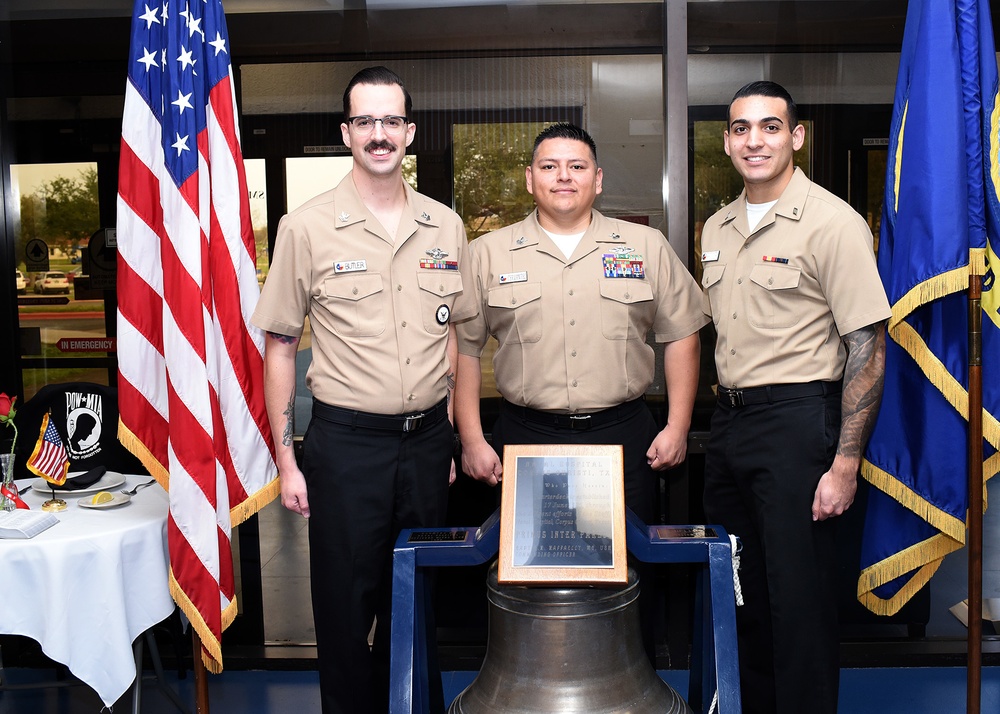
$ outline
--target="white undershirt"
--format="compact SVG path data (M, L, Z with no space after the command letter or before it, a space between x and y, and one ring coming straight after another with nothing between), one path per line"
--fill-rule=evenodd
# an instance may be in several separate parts
M748 225L750 232L753 232L759 223L777 202L776 200L760 204L753 204L748 201L746 203Z
M555 234L543 228L542 230L548 235L564 254L568 260L575 250L586 231L572 234Z

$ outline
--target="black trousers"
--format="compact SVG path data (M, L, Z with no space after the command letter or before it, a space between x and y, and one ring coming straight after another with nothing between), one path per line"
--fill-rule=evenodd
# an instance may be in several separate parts
M392 548L401 529L444 525L447 505L449 469L453 453L453 429L447 418L410 433L330 423L315 413L304 440L303 471L306 478L310 508L309 531L312 601L316 632L323 714L386 714L388 709L392 566ZM444 708L434 635L433 598L426 593L427 650L432 712L443 712ZM373 647L369 650L367 639L374 618L378 618Z
M641 399L620 406L621 418L587 430L577 430L539 423L521 417L504 402L492 433L492 444L499 457L503 459L503 447L508 444L571 444L588 445L621 444L623 448L623 467L625 503L644 523L653 524L659 522L659 474L648 466L646 453L659 430L648 408ZM660 600L660 593L654 585L654 567L630 558L630 566L636 570L640 578L639 611L644 650L655 668L655 624L658 618L657 604Z
M818 481L833 462L841 426L841 395L834 394L735 408L720 404L713 415L706 459L704 504L708 523L718 523L742 540L740 578L745 605L736 608L743 712L747 714L820 714L836 712L839 682L839 632L835 588L835 519L812 522L811 507Z

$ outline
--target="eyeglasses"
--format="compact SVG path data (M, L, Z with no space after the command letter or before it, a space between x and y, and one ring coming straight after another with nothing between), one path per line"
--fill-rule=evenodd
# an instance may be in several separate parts
M408 123L407 117L403 116L388 115L380 118L364 115L359 116L347 117L346 121L352 125L355 131L361 134L369 134L374 130L376 123L381 123L384 131L389 134L396 134L402 132L406 127Z

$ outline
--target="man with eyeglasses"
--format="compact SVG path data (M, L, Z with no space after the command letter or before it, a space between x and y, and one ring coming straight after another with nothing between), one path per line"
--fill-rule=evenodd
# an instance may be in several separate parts
M354 158L352 172L336 187L281 218L271 268L252 321L266 331L265 394L279 469L283 506L309 519L310 566L323 714L385 714L388 707L392 548L401 529L438 526L444 523L449 483L454 477L454 441L449 402L458 357L452 322L474 316L477 308L462 288L469 282L466 237L462 221L451 209L414 191L402 178L401 163L414 135L410 96L399 77L383 66L358 71L345 90L342 135ZM305 379L313 396L313 417L304 440L301 471L293 454L292 419L295 395L295 358L307 315L312 335L312 360ZM432 609L426 608L432 711L443 711L441 683L436 664ZM368 634L375 620L374 644L369 651Z

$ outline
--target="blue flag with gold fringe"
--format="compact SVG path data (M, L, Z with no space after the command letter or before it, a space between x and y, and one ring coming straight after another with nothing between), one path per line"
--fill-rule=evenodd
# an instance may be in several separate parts
M1000 164L998 160L998 72L988 3L984 0L910 0L894 101L878 258L879 269L893 312L888 328L885 385L881 409L862 466L862 474L872 485L866 516L858 591L859 601L876 614L894 614L932 577L945 555L964 546L968 501L968 287L970 274L983 275L983 383L984 479L1000 471L1000 373L1000 288L994 288L995 248L1000 246Z

